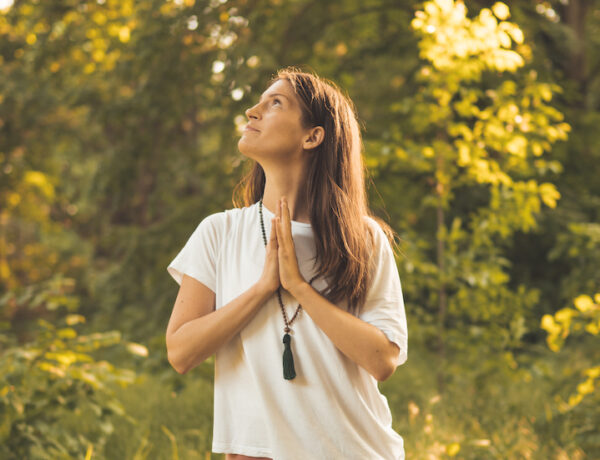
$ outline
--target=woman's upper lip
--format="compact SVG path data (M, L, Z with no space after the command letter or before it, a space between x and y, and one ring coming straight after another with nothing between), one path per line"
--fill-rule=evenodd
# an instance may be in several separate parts
M259 130L249 124L248 123L245 127L245 129L249 129L257 131L259 131Z

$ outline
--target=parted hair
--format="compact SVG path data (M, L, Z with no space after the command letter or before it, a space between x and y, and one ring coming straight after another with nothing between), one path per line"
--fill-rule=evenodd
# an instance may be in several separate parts
M286 79L292 86L302 109L301 122L304 128L322 126L325 132L324 139L311 153L306 172L305 200L308 206L316 247L316 258L317 274L328 281L328 287L322 294L333 303L347 301L348 311L353 314L359 314L365 302L374 267L372 263L374 239L373 230L364 217L368 216L375 220L384 232L395 253L398 247L395 241L397 234L386 222L373 214L369 207L365 184L365 176L368 172L363 159L363 145L356 111L353 103L334 82L294 67L287 67L277 71L270 81L268 86L280 79ZM258 202L263 196L266 181L264 171L259 162L249 159L250 169L235 186L232 200L235 207L249 206Z

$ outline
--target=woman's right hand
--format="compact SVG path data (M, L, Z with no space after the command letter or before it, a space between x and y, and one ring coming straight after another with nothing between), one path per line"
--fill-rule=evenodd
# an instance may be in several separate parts
M275 226L276 224L274 217L271 221L271 228L270 237L266 249L265 263L261 277L259 281L263 288L274 294L280 285L279 265L278 256L278 245Z

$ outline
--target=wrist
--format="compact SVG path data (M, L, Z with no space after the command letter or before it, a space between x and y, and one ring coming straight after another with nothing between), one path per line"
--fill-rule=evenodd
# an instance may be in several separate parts
M288 291L297 299L300 294L300 293L308 287L310 287L309 283L304 280L302 280L289 287Z
M262 297L268 298L269 297L275 293L276 289L274 291L273 289L268 287L265 282L257 281L253 287L253 288L256 294Z

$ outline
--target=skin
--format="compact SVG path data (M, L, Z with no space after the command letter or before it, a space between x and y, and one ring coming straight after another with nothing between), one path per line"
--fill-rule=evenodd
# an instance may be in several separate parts
M300 201L304 189L306 165L315 148L323 141L325 133L323 127L319 126L305 129L301 126L301 107L290 83L286 80L277 80L263 94L259 102L245 111L250 125L256 128L260 131L244 131L238 142L238 148L242 154L253 159L259 163L265 172L266 181L263 199L263 206L276 215L277 199L286 196L292 220L305 223L310 223L308 204Z

